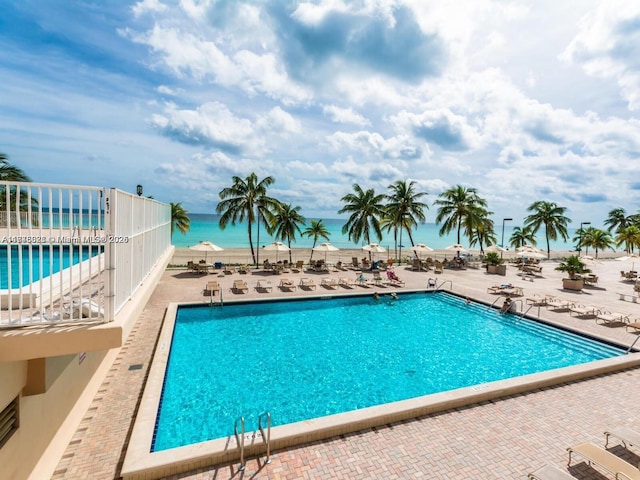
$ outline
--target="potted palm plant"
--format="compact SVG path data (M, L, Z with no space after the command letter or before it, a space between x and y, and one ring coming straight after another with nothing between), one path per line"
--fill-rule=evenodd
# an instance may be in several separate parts
M564 289L580 291L584 286L584 279L577 277L577 275L591 272L591 270L587 268L585 263L583 263L577 255L572 255L559 264L555 269L567 273L569 278L563 278L563 287Z
M504 262L496 252L488 252L485 256L485 260L487 267L487 273L496 274L502 275L502 276L506 275L506 265L503 265L503 261Z

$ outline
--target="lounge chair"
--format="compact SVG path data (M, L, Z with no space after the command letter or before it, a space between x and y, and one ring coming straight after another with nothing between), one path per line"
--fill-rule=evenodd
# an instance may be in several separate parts
M323 286L328 289L337 289L339 285L337 281L335 279L331 278L323 278L321 282L321 286Z
M605 448L609 447L608 446L610 436L617 438L622 441L625 448L627 448L627 444L634 446L640 446L640 433L633 430L627 427L615 427L604 432L605 436Z
M218 282L216 281L209 281L205 286L204 291L204 295L215 295L220 291L220 287Z
M295 266L294 266L291 267L292 272L296 273L300 273L303 269L304 261L302 260L297 260Z
M236 271L235 267L231 266L225 266L223 269L223 273L226 275L231 275L235 273L236 273Z
M545 465L534 472L528 474L527 477L530 480L575 480L575 478L566 472L559 469L555 467L549 465Z
M104 309L94 301L88 298L77 298L72 300L72 318L97 318L104 317Z
M592 305L588 305L574 304L569 309L570 315L574 314L581 317L596 317L599 311L598 307Z
M369 288L369 286L373 285L373 282L368 279L364 274L356 274L356 280L355 280L357 284L358 285L365 288Z
M441 262L435 262L434 273L437 274L442 274L443 272L443 263Z
M487 293L498 295L500 295L502 292L504 287L500 285L494 285L492 286L487 288Z
M640 480L640 470L619 457L600 447L590 442L585 442L568 448L569 456L568 466L571 462L572 454L577 453L586 459L589 464L595 464L613 475L618 479L633 480Z
M517 287L513 287L503 288L502 292L500 292L504 295L511 297L517 297L524 296L524 293L522 288L521 287Z
M282 290L294 291L297 288L293 281L287 278L282 278L278 287Z
M248 292L248 287L247 283L243 280L234 280L234 281L232 289L235 293L244 293Z
M316 286L315 282L311 279L310 278L302 277L299 282L299 286L303 289L309 290L314 289L315 291Z
M634 321L630 321L627 325L625 325L626 330L628 331L629 328L633 329L636 332L640 332L640 319L635 319Z
M247 274L248 272L248 265L244 264L245 265L241 265L238 269L238 273L243 274Z
M553 297L548 300L547 305L547 309L558 311L568 311L574 304L573 302L561 299L556 297Z
M397 287L401 287L405 286L405 282L399 278L397 276L393 270L389 270L386 272L387 276L387 280L388 284Z
M342 278L339 278L338 283L339 285L345 288L352 289L356 286L357 282L356 281L352 279L348 279L344 277L340 277Z
M258 280L255 289L260 292L268 292L272 291L272 285L270 281L268 280Z
M629 319L628 315L620 313L615 312L611 312L604 310L599 310L596 316L596 323L598 323L598 320L601 320L603 324L620 324L620 323L624 324L629 323Z
M526 298L526 302L528 305L535 306L547 306L549 301L550 297L546 296L542 296L538 294L535 293L531 296Z

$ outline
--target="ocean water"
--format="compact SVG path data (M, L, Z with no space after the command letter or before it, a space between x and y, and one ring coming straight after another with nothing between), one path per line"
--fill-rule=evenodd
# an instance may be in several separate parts
M223 248L249 248L247 224L243 222L235 225L229 225L222 231L219 226L219 215L207 214L190 214L191 226L189 231L185 234L175 231L172 238L172 244L180 249L195 245L199 242L207 240ZM435 249L442 249L457 242L457 236L455 232L442 237L438 234L440 226L433 223L425 223L417 227L412 233L415 243L423 243ZM342 235L342 228L347 219L336 219L322 218L324 224L329 232L329 242L339 248L361 248L366 242L356 244L349 240L348 235ZM388 249L394 249L393 232L387 233L383 232L383 239L379 242L372 237L371 241L377 243ZM314 239L298 236L291 246L295 248L312 248ZM574 241L565 242L551 242L551 250L573 250ZM259 246L263 246L273 242L274 238L270 237L261 226ZM538 248L546 249L544 232L540 231L538 237ZM504 232L505 245L508 241L513 231L513 226L506 225ZM405 247L412 245L405 231L403 232L402 243ZM256 225L252 225L254 246L258 246ZM576 229L569 229L569 234L572 239ZM501 226L498 235L498 243L500 243L502 233ZM461 244L468 245L468 241L462 236ZM307 225L309 225L312 218L308 218ZM321 238L318 243L327 241ZM302 232L307 227L301 227Z

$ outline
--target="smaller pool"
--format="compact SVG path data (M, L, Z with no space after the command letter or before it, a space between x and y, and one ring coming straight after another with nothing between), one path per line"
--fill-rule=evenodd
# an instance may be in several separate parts
M4 244L0 246L0 289L9 289L9 270L11 274L11 288L19 288L49 276L101 253L103 250L102 246L75 245L71 244L55 245L12 245L9 250L8 245ZM20 267L22 271L22 279L20 279Z
M178 308L152 451L158 451L232 435L234 420L243 415L251 429L256 428L259 414L270 411L274 425L282 425L364 408L595 361L622 355L621 349L519 317L499 314L496 310L475 303L469 304L451 294L400 294L398 301L387 296L375 301L371 296L341 297L308 300L257 302L213 308Z

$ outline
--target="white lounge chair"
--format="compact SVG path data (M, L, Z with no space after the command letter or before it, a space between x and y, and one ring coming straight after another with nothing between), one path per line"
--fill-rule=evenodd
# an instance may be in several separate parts
M344 288L353 289L357 284L356 280L343 277L339 277L338 284Z
M530 480L575 480L575 478L566 472L562 471L555 467L548 465L546 465L533 472L528 474L527 477Z
M629 319L628 315L620 313L615 312L611 312L604 310L599 310L596 316L596 324L600 320L604 324L629 324Z
M640 470L614 454L590 442L585 442L568 448L569 456L569 465L571 464L572 454L577 453L586 459L589 464L595 464L613 475L618 479L631 480L640 480Z
M335 279L331 278L323 278L321 282L321 286L323 286L328 289L337 289L339 285L337 281Z

